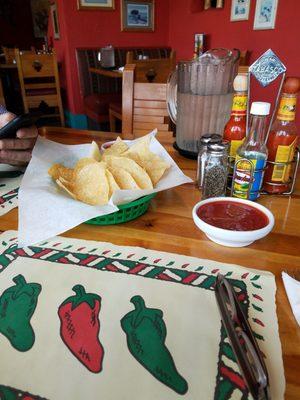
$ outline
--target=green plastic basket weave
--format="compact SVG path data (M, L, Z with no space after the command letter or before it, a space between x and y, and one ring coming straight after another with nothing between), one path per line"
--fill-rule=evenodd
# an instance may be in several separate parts
M155 193L142 197L132 202L118 206L119 210L111 214L106 215L93 218L85 222L88 224L99 225L107 225L118 224L130 221L135 219L144 214L148 209L151 199L157 194Z

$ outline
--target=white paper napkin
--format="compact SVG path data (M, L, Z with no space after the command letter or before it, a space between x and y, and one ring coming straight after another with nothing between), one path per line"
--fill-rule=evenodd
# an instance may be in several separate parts
M286 273L282 271L282 277L286 292L292 309L294 315L300 327L300 282L297 280L291 277Z
M153 190L120 190L116 191L106 206L93 206L74 200L60 190L48 174L48 169L55 163L62 163L66 166L73 167L78 159L90 155L91 144L77 145L62 145L39 137L33 151L32 158L25 172L19 192L19 245L23 247L40 242L62 233L92 218L112 213L118 210L117 204L129 202L148 194L168 189L192 181L189 177L185 176L164 148L154 137L156 133L155 131L150 134L151 138L150 147L152 151L166 160L171 166Z

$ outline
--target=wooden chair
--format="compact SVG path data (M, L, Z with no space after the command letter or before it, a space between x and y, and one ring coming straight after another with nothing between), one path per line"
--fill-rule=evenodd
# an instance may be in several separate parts
M149 59L134 59L133 51L129 51L126 55L126 64L136 64L135 73L135 81L138 82L164 83L166 83L171 72L175 69L176 65L176 51L171 51L169 58Z
M59 117L63 127L65 123L60 90L60 88L57 61L55 53L49 54L36 54L32 52L20 52L17 48L15 51L15 56L17 64L22 96L24 107L26 114L31 109L42 109L50 107L56 109L53 114L45 114L41 117Z
M122 103L122 136L127 139L132 139L136 137L142 136L157 128L161 137L172 137L172 131L170 131L170 122L166 101L167 83L149 83L135 82L135 64L127 64L124 69L123 76Z
M126 65L135 64L135 82L142 83L166 83L171 72L175 69L176 65L176 51L171 51L169 58L149 59L141 60L133 59L133 52L129 51L126 55ZM116 120L118 119L122 121L122 103L118 102L112 102L109 106L109 113L110 131L115 133L116 129Z

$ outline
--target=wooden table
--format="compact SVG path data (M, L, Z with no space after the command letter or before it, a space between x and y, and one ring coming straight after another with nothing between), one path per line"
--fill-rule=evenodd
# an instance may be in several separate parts
M300 198L299 184L294 197L265 196L258 201L269 208L274 214L276 221L273 231L265 238L245 248L228 248L220 246L212 242L194 225L191 214L193 205L200 200L200 194L192 183L159 193L152 201L149 211L143 216L134 221L122 225L101 227L83 224L67 232L62 236L110 242L120 245L139 246L155 250L159 250L220 261L226 263L234 263L247 267L267 270L275 273L277 286L277 311L287 385L285 399L290 400L300 400L300 330L293 316L283 285L281 277L281 271L300 270L300 255L299 251L300 231ZM113 139L117 136L108 132L91 132L62 128L42 128L41 133L47 138L58 142L70 144L85 143L95 140L99 143ZM173 138L160 140L183 171L194 179L196 162L182 157L172 148ZM0 230L17 229L17 210L15 209L0 218Z
M90 67L89 70L91 72L96 74L105 76L113 78L122 78L123 72L118 70L113 70L101 68L102 67L94 68Z

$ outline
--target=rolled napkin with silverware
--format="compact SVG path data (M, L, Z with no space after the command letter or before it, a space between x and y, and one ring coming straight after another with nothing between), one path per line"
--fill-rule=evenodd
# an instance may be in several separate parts
M296 279L295 279L288 274L284 272L282 272L282 277L285 288L291 307L296 320L299 326L300 326L300 281ZM300 270L299 272L299 278L300 276Z

